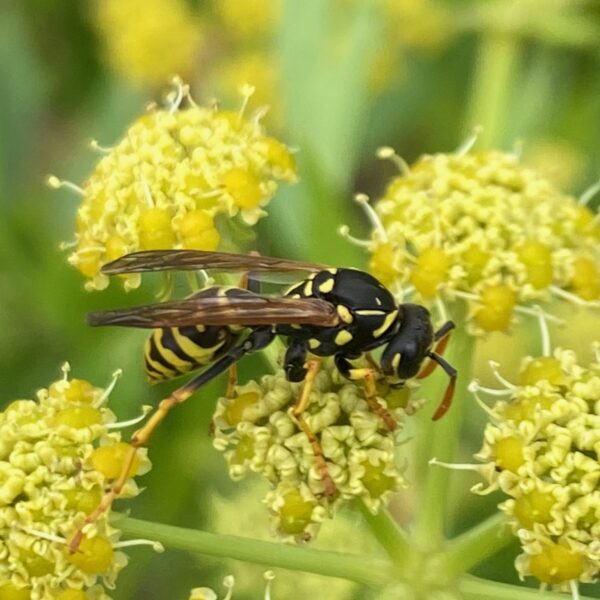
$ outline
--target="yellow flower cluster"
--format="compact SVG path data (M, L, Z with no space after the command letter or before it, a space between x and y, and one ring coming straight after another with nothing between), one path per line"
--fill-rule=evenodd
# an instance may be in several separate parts
M234 398L220 398L213 420L216 428L214 447L224 452L232 479L241 479L250 471L263 473L273 487L264 500L272 514L274 532L289 540L304 541L316 535L321 523L346 501L359 496L374 513L388 500L389 496L403 486L403 478L394 462L394 449L398 430L391 432L382 419L370 410L361 387L342 379L331 363L317 375L304 416L322 451L328 474L335 485L337 493L334 498L325 494L323 475L315 458L315 449L290 410L300 393L302 384L289 383L282 372L237 387ZM411 403L404 392L397 397L392 395L377 400L399 422L407 412L413 412L416 403Z
M107 152L83 186L83 200L77 212L76 248L68 260L88 278L86 289L104 289L108 284L108 278L99 272L102 265L128 253L140 250L183 248L213 251L219 246L220 237L217 227L219 219L240 218L245 225L252 225L266 214L264 208L276 192L279 180L294 181L296 177L294 160L288 148L275 139L266 135L256 120L246 119L242 114L195 106L190 98L188 108L178 108L187 88L181 86L171 108L154 110L136 120L119 143ZM126 288L138 287L140 280L139 275L124 276ZM57 186L62 183L52 177L50 183Z
M507 400L498 401L491 411L493 423L486 426L483 448L477 456L486 463L482 470L490 486L485 491L498 488L511 497L499 506L507 516L523 548L523 553L517 558L516 565L521 576L532 575L542 582L566 589L571 582L592 580L600 569L600 417L600 357L587 367L579 365L573 351L557 349L552 356L524 359L518 384L506 388Z
M65 367L65 377L38 392L36 401L23 399L12 402L0 414L0 564L0 598L11 600L109 600L103 587L113 588L118 572L127 564L127 557L117 549L120 531L109 525L106 514L88 527L77 551L70 553L68 541L85 517L96 508L106 488L119 473L128 445L120 441L120 434L112 431L117 426L114 415L105 405L113 384L106 389L97 388L85 380L68 379ZM149 461L141 452L131 472L131 477L149 470ZM133 479L129 479L123 493L129 497L137 495L138 489Z
M96 23L105 46L105 53L109 64L122 76L126 79L140 85L164 85L175 73L190 74L198 57L202 33L199 20L190 10L185 0L97 0L96 9Z
M600 221L592 211L572 197L562 193L536 172L520 164L518 158L510 153L489 152L426 155L391 182L375 209L380 220L369 245L371 253L370 267L373 274L397 292L413 289L418 301L426 303L437 298L466 298L470 304L470 325L474 332L504 330L510 326L517 303L547 300L553 295L581 303L600 300ZM380 150L380 156L398 159L388 148Z
M255 477L249 477L244 482L239 484L237 494L232 497L213 496L210 500L210 520L214 531L219 534L244 536L256 539L268 539L269 523L267 514L260 502L265 490L265 482ZM315 549L377 556L381 554L381 548L367 528L363 520L352 510L338 512L335 519L324 522L313 545ZM345 600L362 597L361 592L365 592L358 584L341 578L326 578L318 574L296 572L278 568L274 571L277 576L277 595L282 598L319 598L323 589L327 589L327 600ZM251 597L256 587L256 582L262 571L261 566L238 561L227 561L223 567L236 575L236 590L242 597Z

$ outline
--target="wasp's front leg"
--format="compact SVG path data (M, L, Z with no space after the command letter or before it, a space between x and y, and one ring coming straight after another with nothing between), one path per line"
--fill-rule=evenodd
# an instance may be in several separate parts
M372 412L381 418L389 431L394 431L397 427L397 422L385 407L380 404L377 398L377 391L376 384L380 372L372 367L360 368L354 368L347 358L342 355L335 355L335 362L336 366L342 375L347 378L352 380L364 382L365 398Z

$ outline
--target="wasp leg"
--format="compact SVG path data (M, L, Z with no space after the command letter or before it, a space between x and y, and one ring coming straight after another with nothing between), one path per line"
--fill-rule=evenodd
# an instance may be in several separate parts
M306 374L301 393L295 405L291 410L291 416L297 423L307 437L311 445L314 455L316 465L321 477L324 488L325 495L331 498L337 494L337 488L329 473L322 449L318 440L304 418L303 414L309 402L310 394L316 377L321 365L320 361L316 360L309 360L305 368Z
M342 375L351 380L361 380L364 382L365 398L372 412L380 417L389 431L394 431L397 427L397 423L389 411L380 404L377 399L377 394L376 383L378 376L378 371L370 367L359 369L353 368L350 362L342 355L336 355L334 359L336 366Z
M304 341L292 339L287 349L284 359L284 369L287 380L291 382L299 382L305 380L307 373L307 368L305 367L307 351L306 345Z
M254 330L240 345L235 347L211 366L183 386L173 391L169 397L161 401L157 409L143 427L134 433L130 441L130 447L123 464L120 475L113 483L110 489L106 492L97 508L89 514L70 540L69 547L71 552L76 552L84 535L83 530L86 525L94 522L111 507L114 501L119 495L128 478L139 447L146 445L151 436L170 411L174 407L184 402L200 388L225 371L247 354L257 351L267 346L273 340L275 335L270 327L262 327Z

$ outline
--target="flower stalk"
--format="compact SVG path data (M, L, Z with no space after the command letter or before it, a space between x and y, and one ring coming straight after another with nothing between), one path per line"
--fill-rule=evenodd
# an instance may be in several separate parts
M386 560L367 556L317 550L236 536L215 534L203 531L193 530L130 518L118 518L120 529L128 536L144 537L158 541L171 548L219 557L226 557L265 565L271 568L277 567L348 579L360 583L371 586L379 586L391 582L393 577L393 565Z

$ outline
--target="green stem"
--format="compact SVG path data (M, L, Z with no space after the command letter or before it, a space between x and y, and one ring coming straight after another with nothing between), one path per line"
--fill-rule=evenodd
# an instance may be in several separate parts
M466 307L455 306L454 315L458 327L453 333L446 355L447 361L457 369L458 374L452 407L440 421L435 422L431 421L431 411L436 402L442 398L448 383L447 376L440 371L431 385L424 386L422 390L428 399L428 404L433 407L420 415L417 437L417 470L425 475L419 482L419 501L416 519L414 537L421 550L427 551L439 548L443 540L445 516L447 512L448 488L450 469L429 466L429 459L434 458L451 463L457 448L464 407L468 400L467 388L471 378L474 354L474 338L466 332L464 315Z
M388 561L368 556L317 550L229 535L220 535L202 531L192 530L130 518L119 518L118 527L128 536L140 537L157 541L170 548L245 561L268 566L308 572L328 576L342 578L372 586L381 586L392 581L393 567Z
M391 558L399 571L395 576L402 577L410 567L416 557L414 549L414 545L407 534L392 516L387 509L382 509L375 515L361 502L359 505L360 509L369 528L375 537Z
M556 600L561 597L553 592L544 592L534 589L480 579L472 576L466 576L460 580L458 587L463 600ZM593 600L592 598L579 596L579 600Z
M444 569L449 579L453 579L467 572L474 566L492 556L516 538L506 523L504 515L498 512L448 543L447 551L441 557Z
M512 85L517 68L520 54L520 43L517 37L508 33L486 31L481 40L478 53L470 108L468 116L468 124L469 128L477 125L483 127L477 144L483 148L500 147L504 141L510 97L513 87Z

